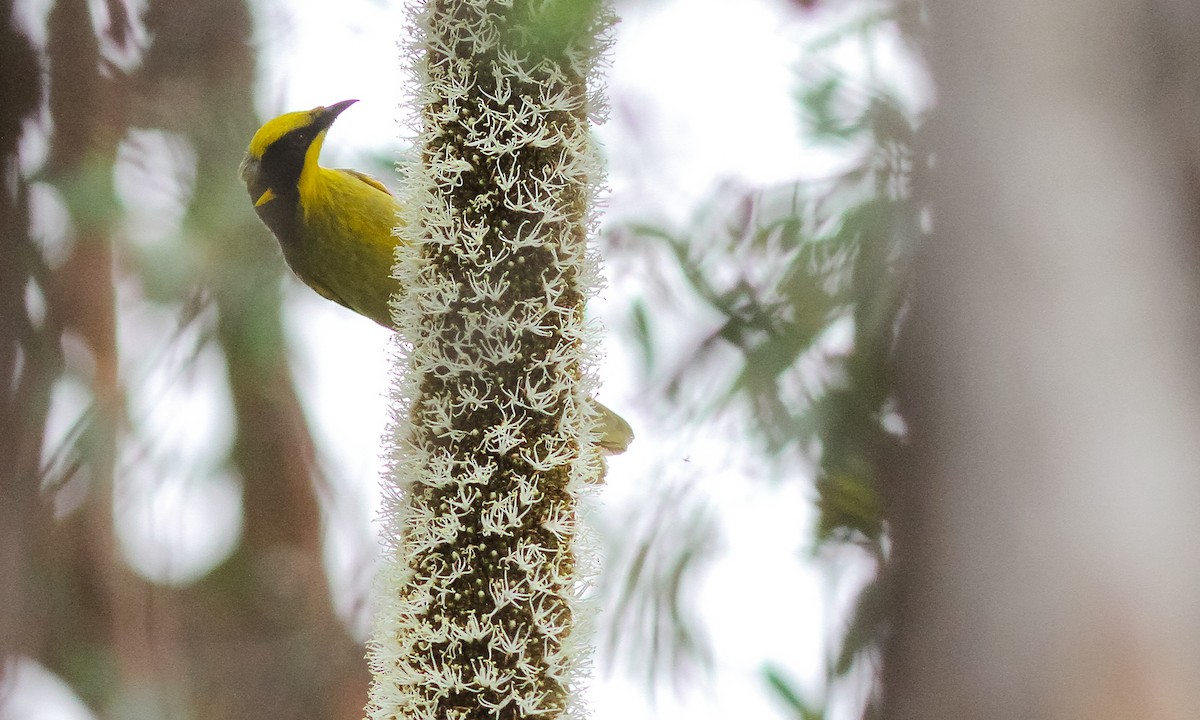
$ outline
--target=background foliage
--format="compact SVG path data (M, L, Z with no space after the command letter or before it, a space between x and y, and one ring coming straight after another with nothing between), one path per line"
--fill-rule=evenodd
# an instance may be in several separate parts
M254 69L249 8L239 0L199 3L151 2L140 19L129 15L124 4L65 0L52 5L41 33L45 46L35 47L9 16L4 27L26 53L22 64L4 64L6 78L22 72L34 88L46 67L45 104L3 102L25 133L24 142L6 147L7 178L16 186L17 218L33 216L27 233L5 233L6 250L22 258L4 291L21 299L4 307L19 314L5 346L32 390L11 399L22 422L10 436L32 449L12 456L5 491L20 494L18 544L25 551L4 567L4 586L21 595L6 605L4 651L30 656L64 680L100 717L183 714L195 717L349 717L360 712L368 680L360 646L333 612L321 558L320 473L295 386L280 319L280 262L265 231L249 212L232 170L258 123L251 105ZM224 541L233 551L212 571L184 585L152 582L131 570L121 552L115 518L160 473L182 475L193 488L233 478L240 500L240 534ZM199 416L151 413L155 380L190 386L202 365L223 367L230 442L203 459L162 456L162 433L188 432ZM154 242L140 242L137 221L159 223ZM147 175L131 194L117 186L122 177Z
M914 23L915 5L846 4L842 20L800 48L796 103L809 146L823 146L843 160L828 176L767 187L721 186L681 230L637 221L612 228L616 246L636 248L645 263L670 268L659 273L654 305L635 302L629 317L646 375L666 406L697 420L733 417L762 461L759 479L810 487L818 512L810 547L811 557L835 574L847 562L868 564L868 582L857 589L828 660L824 688L808 688L770 662L762 668L763 683L794 716L807 720L858 706L865 718L878 715L878 653L887 632L889 560L886 515L880 501L881 466L903 453L904 423L894 404L893 353L905 308L907 271L921 230L921 204L911 191L913 172L928 163L918 149L919 118L908 87L895 85L895 74L847 68L838 60L850 48L869 57L881 45L904 38L903 28ZM629 575L654 574L644 567L645 558L667 554L645 594L658 593L656 608L671 608L671 632L646 644L647 634L635 630L626 636L631 657L647 659L648 667L681 668L680 655L704 665L704 630L687 619L684 578L697 572L713 539L691 503L679 514L656 512L675 532L659 530L641 538ZM674 324L698 324L707 328L700 339L680 352L660 329ZM673 301L680 286L688 290L687 300ZM622 604L618 617L632 611Z

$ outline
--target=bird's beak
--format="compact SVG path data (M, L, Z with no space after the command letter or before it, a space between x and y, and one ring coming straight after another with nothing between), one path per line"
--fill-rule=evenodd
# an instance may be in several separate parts
M316 125L322 128L328 128L341 113L357 101L357 99L349 99L321 108L316 111Z

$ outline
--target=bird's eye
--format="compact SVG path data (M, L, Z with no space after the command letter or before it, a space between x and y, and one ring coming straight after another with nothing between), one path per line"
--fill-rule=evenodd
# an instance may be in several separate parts
M305 131L295 132L285 136L284 140L290 152L298 152L303 153L307 148L310 143L310 139L306 130Z

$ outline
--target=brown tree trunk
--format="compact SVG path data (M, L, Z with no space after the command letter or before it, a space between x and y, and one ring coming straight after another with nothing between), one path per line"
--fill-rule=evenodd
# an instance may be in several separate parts
M31 642L28 612L32 603L25 579L32 574L30 556L35 545L38 510L38 466L43 438L42 433L51 383L58 370L57 344L45 326L36 330L25 300L31 286L44 296L47 291L47 280L29 231L29 212L26 181L18 174L18 143L24 121L40 103L38 62L30 41L16 28L11 2L0 5L0 176L4 181L0 189L0 377L5 378L0 387L0 659L27 649Z
M154 0L145 19L154 39L141 76L153 101L154 124L186 136L196 150L197 168L191 207L185 222L188 236L205 245L212 264L199 270L217 314L216 338L224 355L237 432L229 464L243 482L243 536L237 551L211 575L174 596L171 610L179 632L168 639L185 664L192 716L201 720L226 720L266 717L295 720L361 718L370 678L362 644L354 640L335 613L323 561L322 522L318 488L323 479L291 370L281 316L280 278L283 266L275 243L255 217L235 170L257 126L253 108L254 55L252 50L250 9L246 0L214 0L200 4L178 0Z
M935 177L929 185L935 234L922 251L903 360L903 406L911 425L913 462L898 469L891 485L899 592L896 630L886 653L884 716L890 719L1200 718L1200 278L1196 159L1200 21L1191 3L931 0L929 60L940 102L931 127Z

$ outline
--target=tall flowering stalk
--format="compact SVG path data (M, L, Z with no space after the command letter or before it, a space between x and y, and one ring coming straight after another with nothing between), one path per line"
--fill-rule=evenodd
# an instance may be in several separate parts
M589 116L598 105L589 90L607 18L598 4L581 0L427 0L414 14L419 33L414 61L420 87L418 156L404 168L406 198L396 275L405 291L396 301L395 316L403 348L397 365L394 463L387 510L388 553L377 590L378 615L370 652L375 678L367 711L374 719L547 718L583 715L574 691L588 653L583 602L591 556L579 547L577 502L601 469L591 445L596 436L584 302L598 280L588 246L600 173L590 135Z

